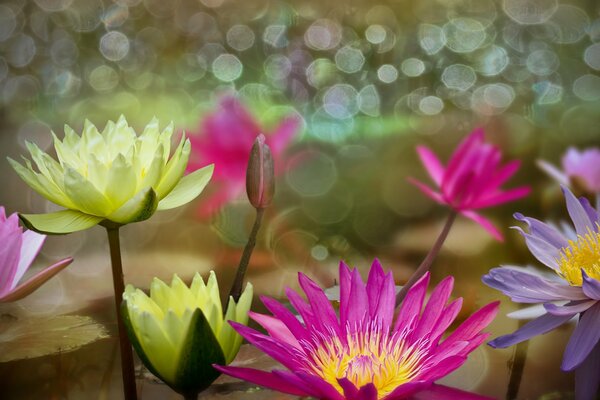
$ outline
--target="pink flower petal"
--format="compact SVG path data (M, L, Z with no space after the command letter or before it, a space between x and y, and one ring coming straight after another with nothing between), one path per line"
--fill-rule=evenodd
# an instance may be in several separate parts
M444 168L440 161L437 157L431 150L424 146L417 146L417 152L424 166L432 179L438 187L441 186L443 175L444 177Z
M44 269L15 288L7 293L3 294L0 298L0 302L11 302L22 299L33 292L71 263L74 260L71 258L67 258L56 263Z
M248 381L264 387L288 394L299 396L306 396L311 394L305 392L290 384L290 382L273 373L263 371L254 369L230 366L213 365L214 368L222 372L239 379Z
M46 238L46 236L27 229L22 236L22 242L19 261L13 281L13 282L10 288L11 290L15 288L18 282L23 276L39 252Z
M461 211L461 214L472 220L476 222L480 225L486 230L497 240L502 242L504 240L503 236L499 230L487 219L479 214L473 211Z

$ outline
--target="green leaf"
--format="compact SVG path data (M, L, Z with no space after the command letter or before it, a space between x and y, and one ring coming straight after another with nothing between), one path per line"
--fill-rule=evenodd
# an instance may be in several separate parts
M0 326L0 362L5 362L22 359L27 359L76 350L82 346L108 337L107 332L103 326L90 317L73 315L56 316L37 318L30 317L8 321L1 321Z
M65 234L90 228L101 222L103 218L91 215L85 214L81 212L73 210L64 210L56 212L43 214L19 214L20 219L27 228L42 234Z
M146 220L152 216L156 210L157 204L157 198L156 194L152 188L146 188L141 190L132 198L106 218L109 220L117 223L124 224Z
M200 309L196 309L192 317L185 342L183 347L178 369L174 389L181 394L195 394L207 388L222 374L211 366L214 364L225 365L226 361L223 352L219 343L213 332L211 327L206 318Z
M205 167L195 171L183 177L171 192L159 202L158 210L166 210L178 207L187 203L193 200L200 194L211 179L214 169L214 163Z

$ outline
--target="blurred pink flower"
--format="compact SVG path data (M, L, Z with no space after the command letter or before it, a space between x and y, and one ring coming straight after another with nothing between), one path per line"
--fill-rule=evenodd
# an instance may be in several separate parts
M53 265L48 267L19 285L17 285L34 260L47 236L29 230L23 231L18 222L18 217L16 212L7 218L3 207L0 207L0 303L16 301L30 294L72 262L72 257L62 260Z
M457 212L473 220L482 226L498 240L503 240L502 234L490 221L474 211L512 201L528 195L531 189L525 186L504 191L500 187L517 172L520 166L520 160L513 160L501 167L500 162L502 155L499 148L484 141L484 132L481 128L473 131L468 137L464 139L451 156L448 164L445 168L435 154L425 146L418 146L417 151L422 162L430 176L439 189L439 193L414 178L409 178L410 182L414 184L428 196L439 203L447 205Z
M215 169L212 180L215 191L201 203L199 212L201 217L206 217L218 210L227 202L237 197L244 192L246 179L246 172L250 151L257 136L265 132L266 144L270 147L275 165L275 175L279 174L283 171L282 158L283 153L299 130L301 121L295 117L284 118L272 132L267 132L263 129L239 100L233 96L227 96L221 99L218 109L205 117L202 121L198 132L189 136L192 146L192 153L188 167L188 171L192 171L209 163L215 163Z
M585 149L581 152L574 147L570 147L562 158L562 171L551 164L542 160L538 161L538 165L547 173L563 185L570 186L574 183L581 185L584 190L590 193L600 193L600 148L596 147Z

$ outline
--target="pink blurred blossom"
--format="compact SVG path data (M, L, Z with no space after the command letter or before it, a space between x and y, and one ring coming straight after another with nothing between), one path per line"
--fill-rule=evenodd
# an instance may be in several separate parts
M270 147L275 165L275 175L281 174L284 168L282 157L285 150L299 131L300 121L297 117L291 116L282 120L272 132L266 132L238 99L230 95L222 98L217 109L203 119L197 132L189 136L192 146L192 153L188 167L188 172L214 162L215 168L212 180L213 191L200 205L199 213L201 217L207 217L217 211L226 203L236 198L245 191L246 172L250 151L257 136L264 133L266 138L266 144Z
M500 163L502 156L500 149L493 145L484 141L484 129L476 129L460 143L449 160L448 165L444 167L435 154L425 146L418 146L417 151L422 162L439 191L434 190L414 178L409 178L410 182L414 184L428 196L441 204L447 205L457 212L475 221L485 228L496 240L503 240L502 234L490 221L475 211L481 209L509 202L527 196L530 191L530 187L524 186L504 191L500 187L516 173L520 166L520 160L513 160L502 166Z
M588 148L580 151L573 147L570 147L562 158L562 171L551 164L542 160L538 161L538 165L547 173L563 185L570 186L574 183L581 185L584 190L590 193L600 193L600 148L596 147Z

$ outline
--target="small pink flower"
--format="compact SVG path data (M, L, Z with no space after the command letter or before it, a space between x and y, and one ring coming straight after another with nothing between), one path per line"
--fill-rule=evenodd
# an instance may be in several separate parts
M218 109L204 118L197 133L189 136L192 146L192 153L188 166L188 171L192 171L209 163L215 163L215 169L212 180L217 189L201 206L200 215L206 218L228 201L237 197L245 191L246 173L250 151L257 136L265 132L266 143L271 149L275 167L275 175L283 172L282 157L283 153L299 130L301 121L295 117L284 118L272 133L266 133L239 100L233 96L227 96L221 99Z
M266 335L236 322L229 322L247 341L280 363L282 367L269 372L242 367L228 366L215 366L218 370L235 377L285 393L329 400L389 400L404 399L422 391L420 399L483 399L480 396L438 386L433 383L460 367L472 351L485 342L489 335L481 331L495 318L499 302L488 304L469 317L450 334L445 333L461 310L462 299L449 301L453 286L453 277L447 277L433 289L427 302L425 299L430 276L426 273L409 291L395 317L395 288L392 274L384 272L379 262L374 260L366 284L356 269L351 270L342 262L339 269L340 287L339 315L334 309L321 288L304 274L299 273L299 282L306 296L307 302L296 292L288 289L286 293L291 303L300 315L301 320L282 304L265 296L261 299L273 316L250 312L249 315L267 331Z
M418 146L417 151L422 162L439 191L435 191L428 186L413 178L409 178L410 182L414 184L428 196L441 204L447 205L457 212L473 220L481 225L498 240L503 240L502 234L490 221L474 211L512 201L527 196L531 189L525 186L504 191L500 187L517 172L520 166L520 160L513 160L501 167L500 163L502 155L499 148L484 141L484 129L476 129L468 137L464 139L451 156L448 164L445 168L435 154L425 146Z
M543 170L560 183L566 186L572 186L572 183L580 184L584 190L590 193L600 193L600 148L596 147L585 149L581 152L575 148L570 147L562 158L562 171L549 163L542 160L538 161L538 164Z
M7 218L3 207L0 208L0 303L16 301L30 294L72 262L72 257L62 260L53 265L48 267L19 285L19 282L29 268L44 242L46 237L30 230L23 231L18 222L18 217L16 212Z

